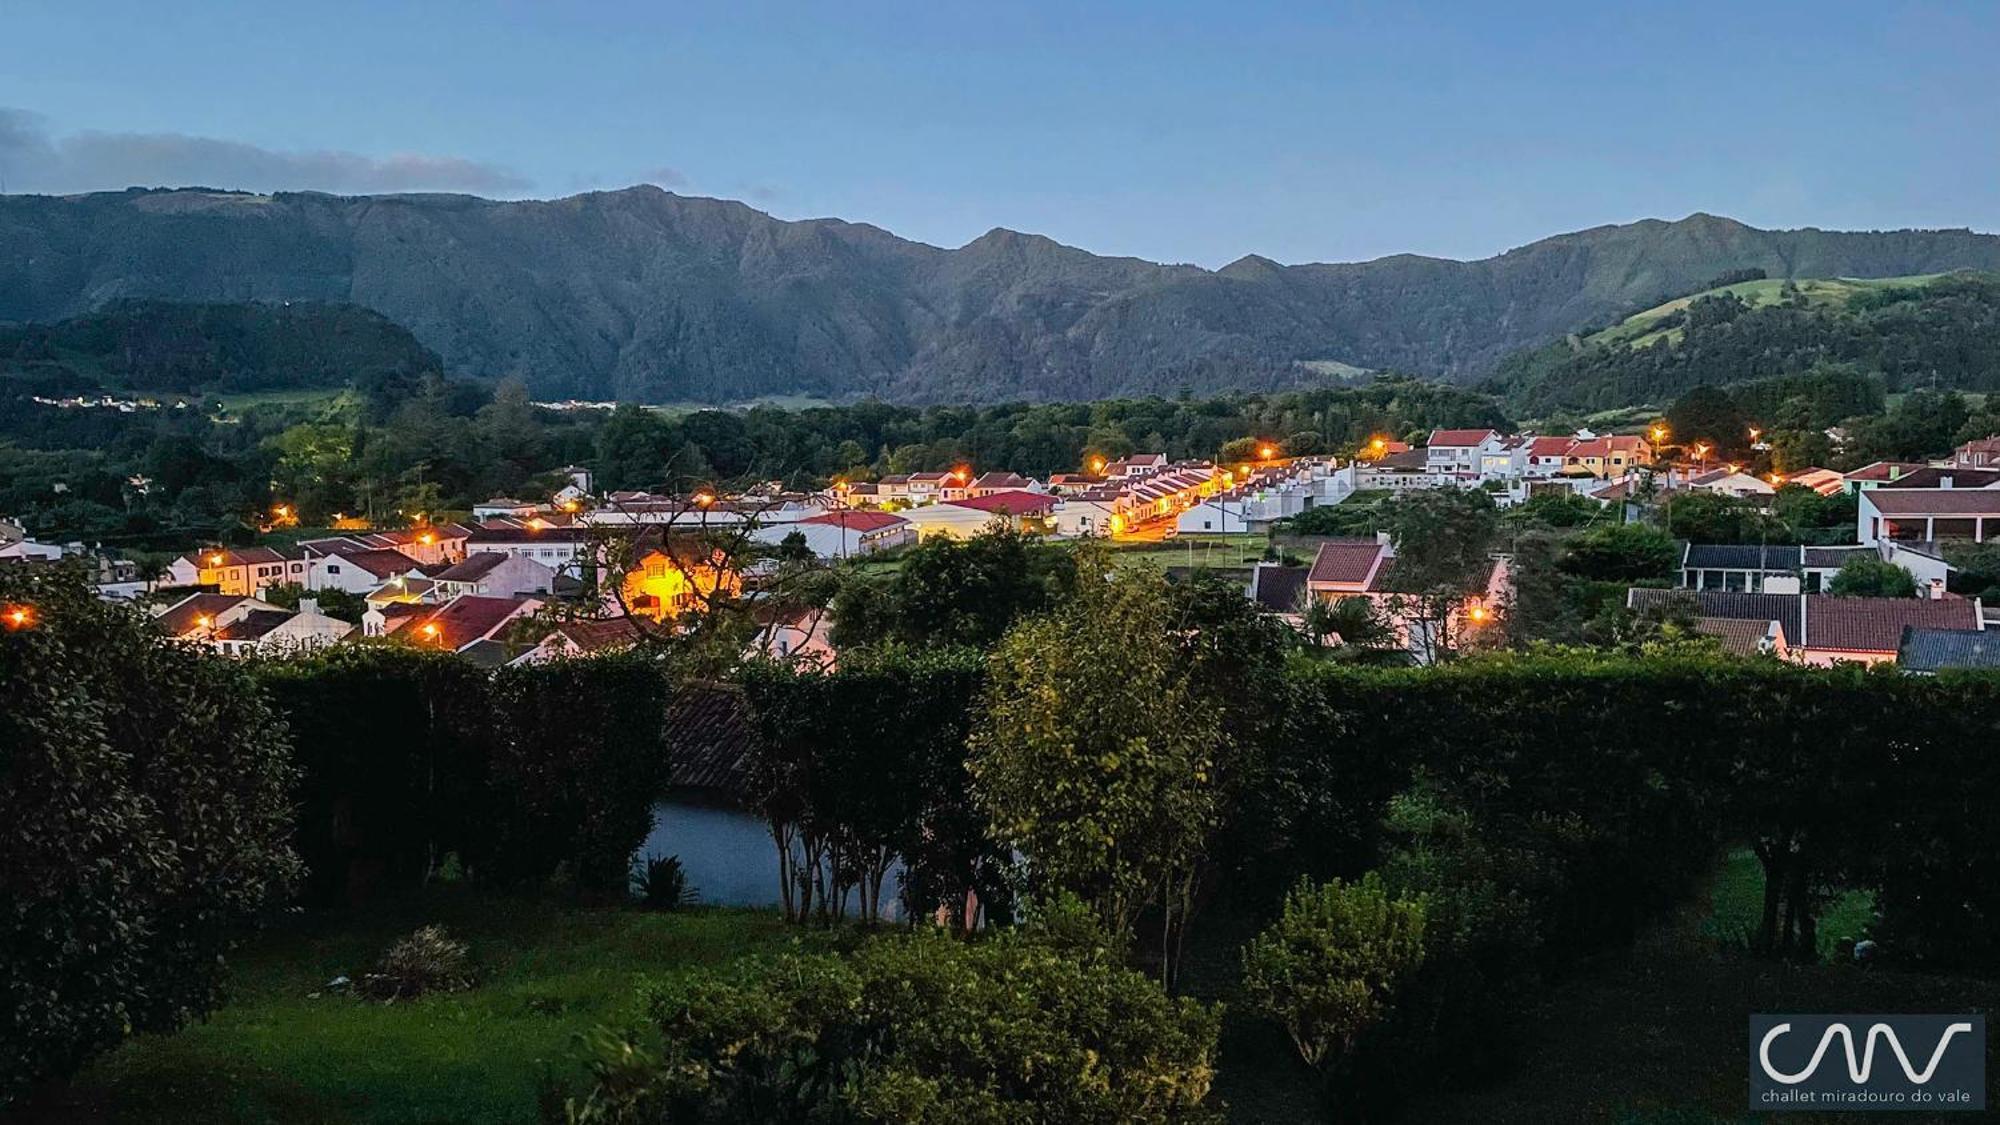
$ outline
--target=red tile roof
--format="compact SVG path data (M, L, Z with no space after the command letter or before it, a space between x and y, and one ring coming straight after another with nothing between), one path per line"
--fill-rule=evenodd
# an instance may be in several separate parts
M801 524L831 525L862 533L880 530L908 523L907 519L889 512L870 510L838 510L796 521Z
M156 625L170 636L184 636L198 628L196 621L205 616L212 622L217 616L249 599L242 596L203 593L193 595L177 603L154 619Z
M1373 539L1342 539L1320 543L1308 575L1308 585L1315 588L1324 585L1346 587L1359 591L1371 588L1388 554L1388 546Z
M385 579L418 570L421 564L415 559L397 550L386 548L377 548L357 551L351 550L336 552L330 557L338 563L349 564L378 578Z
M1057 502L1053 496L1023 491L1004 491L950 502L955 506L990 512L997 512L1009 515L1022 515L1049 511L1054 508Z
M1881 513L1888 516L2000 516L2000 489L1919 489L1877 488L1864 493L1870 503Z
M1919 463L1879 461L1845 473L1846 479L1852 481L1891 481L1905 472L1927 467Z
M1441 429L1432 431L1427 443L1428 447L1464 447L1477 446L1490 437L1497 436L1496 431L1489 429Z
M470 595L464 595L437 609L434 613L405 625L403 629L421 645L436 646L454 651L487 637L516 615L526 612L537 603L532 599Z
M1576 442L1573 438L1565 436L1544 436L1535 438L1529 443L1528 454L1532 457L1559 457L1565 455Z
M1958 598L1943 599L1844 597L1809 595L1806 599L1805 645L1810 649L1891 654L1897 653L1905 627L1947 629L1979 629L1981 623L1976 601Z

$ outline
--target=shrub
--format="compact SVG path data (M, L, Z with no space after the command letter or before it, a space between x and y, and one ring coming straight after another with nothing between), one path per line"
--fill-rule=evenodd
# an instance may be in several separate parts
M99 601L84 574L71 568L0 568L0 602L22 615L0 631L0 683L6 684L6 706L0 709L0 967L0 1104L137 1032L172 1032L218 1003L225 953L238 930L288 894L299 868L290 846L289 766L283 727L240 665L162 640L135 610Z
M933 929L870 939L851 955L797 953L650 988L643 994L657 1037L606 1037L599 1045L593 1089L565 1105L565 1117L576 1125L691 1120L732 1123L897 1121L922 1125L983 1121L1162 1123L1209 1119L1204 1104L1213 1076L1220 1009L1168 995L1099 942L1077 945L1029 927L973 941L956 941Z
M364 996L385 1002L413 999L430 994L456 992L471 988L475 981L468 944L450 938L442 926L424 926L392 944L373 970L361 975L358 990Z
M580 889L596 895L622 895L629 878L631 858L653 827L653 805L670 781L665 726L667 686L661 670L647 652L631 651L502 669L492 679L492 704L496 729L486 796L485 826L469 859L482 876L510 883L544 883L566 864Z
M667 856L650 855L634 865L633 888L641 906L648 910L671 911L693 903L697 896L694 889L688 885L686 870L677 855Z
M1359 1035L1390 1011L1399 982L1424 960L1425 899L1391 898L1378 875L1371 873L1356 885L1336 880L1317 886L1303 879L1287 897L1279 920L1244 948L1244 987L1252 1005L1262 1014L1284 1026L1304 1062L1317 1068L1345 1056Z

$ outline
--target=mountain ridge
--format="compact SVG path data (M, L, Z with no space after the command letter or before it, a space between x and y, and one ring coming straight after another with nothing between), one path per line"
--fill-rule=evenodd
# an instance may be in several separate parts
M121 299L355 302L405 326L458 374L524 377L538 397L724 402L772 394L924 401L1096 398L1127 394L1267 390L1325 381L1303 364L1328 361L1472 381L1490 373L1505 355L1693 288L1731 268L1760 267L1777 276L1883 276L2000 267L2000 237L1965 230L1861 232L1767 231L1708 213L1569 231L1474 261L1397 254L1364 262L1282 264L1253 253L1218 269L1097 255L1041 235L997 227L957 248L941 248L839 218L779 220L738 201L679 195L648 185L550 200L496 201L456 194L362 196L143 189L80 196L0 196L0 320L55 322Z

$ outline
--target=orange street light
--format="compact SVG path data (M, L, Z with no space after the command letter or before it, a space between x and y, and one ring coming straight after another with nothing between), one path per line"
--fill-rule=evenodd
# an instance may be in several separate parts
M433 533L426 531L419 536L420 542L426 545L434 544L435 540L435 536Z
M211 617L205 614L196 616L195 623L198 629L209 629L212 625L213 621Z
M1259 447L1259 458L1265 460L1269 460L1275 457L1277 452L1275 447L1267 444Z
M703 491L695 494L693 498L696 504L703 507L707 507L713 503L715 498L711 492Z
M35 623L35 615L32 607L22 604L13 604L5 607L4 614L0 614L0 619L4 619L7 630L16 631L31 628Z
M209 556L209 562L212 567L219 567L223 565L224 561L224 556L220 553L214 553Z
M1732 474L1739 472L1740 467L1737 463L1732 463L1727 466L1728 471Z
M1488 616L1488 612L1484 606L1476 605L1469 609L1469 617L1476 624L1484 623Z
M1758 428L1752 426L1748 431L1749 439L1754 443L1759 437L1762 431Z
M1105 458L1101 457L1093 457L1090 462L1090 469L1092 473L1101 473L1106 466Z
M1770 482L1775 486L1781 485L1783 481L1782 475L1774 472L1770 476Z
M421 632L427 639L436 639L439 635L440 631L438 626L434 623L426 623L421 628Z
M1668 432L1665 426L1659 425L1655 425L1651 430L1651 436L1653 441L1657 443L1665 440Z

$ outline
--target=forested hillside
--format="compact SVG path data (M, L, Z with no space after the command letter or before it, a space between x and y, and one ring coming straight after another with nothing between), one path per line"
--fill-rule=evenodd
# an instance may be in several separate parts
M1487 376L1505 354L1621 315L1731 270L1760 269L1774 277L1892 276L2000 266L2000 238L1963 231L1764 231L1710 215L1589 228L1473 262L1400 255L1362 263L1285 265L1251 255L1218 270L1094 255L1038 236L997 229L957 249L942 249L834 218L784 222L740 204L640 187L553 200L493 201L464 196L250 195L197 189L0 198L0 320L55 323L130 296L185 301L354 302L405 326L458 376L524 379L534 397L713 403L787 394L923 402L1086 399L1324 386L1331 371L1395 369L1465 381Z
M1877 377L1887 393L1917 389L2000 391L2000 276L1965 273L1873 283L1763 280L1737 283L1663 305L1590 337L1573 336L1508 357L1490 385L1527 415L1666 403L1692 386L1737 384L1830 369Z
M17 390L57 396L124 390L164 393L221 393L373 384L442 370L441 360L403 329L371 310L344 304L181 303L145 300L122 300L57 324L0 325L0 372Z

